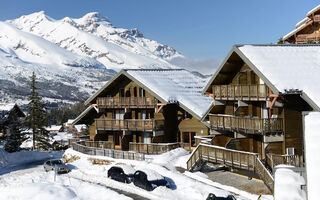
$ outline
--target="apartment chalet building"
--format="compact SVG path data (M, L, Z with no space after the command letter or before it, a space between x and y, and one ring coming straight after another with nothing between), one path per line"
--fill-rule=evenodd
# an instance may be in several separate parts
M203 92L214 98L214 103L203 120L210 122L211 131L215 136L212 144L224 147L238 150L258 153L263 160L268 153L279 154L281 155L288 154L304 155L304 140L303 134L304 130L303 119L303 115L304 111L319 111L320 99L318 81L318 77L320 73L319 63L320 59L319 54L320 50L320 46L316 45L239 45L233 47L205 88Z
M302 20L296 24L296 28L281 39L285 42L287 42L293 44L316 43L320 43L320 5L319 5L307 13L306 17Z
M18 121L21 121L25 116L25 115L17 105L13 103L0 103L0 139L2 139L6 136L4 135L10 134L10 133L12 130L10 126L10 124L14 124Z
M87 124L89 127L90 139L97 141L101 140L106 141L111 141L116 149L129 150L129 142L146 144L155 143L165 143L178 142L187 143L191 146L196 146L195 140L195 136L205 135L209 134L208 126L200 121L211 105L213 101L210 97L202 94L202 90L208 80L200 78L185 70L181 69L123 69L90 98L85 103L89 107L74 120L73 124Z

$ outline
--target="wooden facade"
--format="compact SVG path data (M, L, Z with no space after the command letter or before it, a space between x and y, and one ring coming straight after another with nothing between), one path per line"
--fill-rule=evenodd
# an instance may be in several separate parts
M319 43L320 41L320 10L318 9L317 9L312 12L307 14L307 17L300 22L296 25L296 29L285 36L284 35L283 41L286 42L293 44L298 44L315 43Z
M216 103L207 116L205 120L210 121L210 126L215 135L216 135L212 144L232 149L251 152L258 153L261 158L265 159L268 153L278 154L282 155L293 150L296 155L303 155L303 140L302 111L306 110L310 110L310 106L303 101L300 96L295 94L289 95L276 95L272 90L235 52L233 52L207 88L206 93L213 98Z
M90 102L91 110L87 112L86 116L76 123L84 123L89 125L90 139L96 141L112 141L115 149L129 150L130 143L143 144L142 146L147 146L152 143L179 143L185 141L190 147L195 145L192 142L196 135L208 135L209 128L182 108L176 103L165 104L161 101L147 88L139 83L122 74L110 83L108 87L101 91L97 97ZM182 136L188 133L188 139Z

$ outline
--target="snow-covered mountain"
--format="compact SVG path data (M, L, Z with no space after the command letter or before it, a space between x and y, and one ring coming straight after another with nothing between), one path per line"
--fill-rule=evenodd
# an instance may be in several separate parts
M66 17L60 20L52 19L42 11L24 16L14 20L7 21L21 30L35 34L64 48L74 53L84 56L88 56L97 60L106 66L106 68L118 71L123 68L135 68L140 67L147 68L152 67L171 68L174 66L166 62L176 57L184 57L172 48L149 39L144 38L142 33L135 29L124 29L114 27L108 19L95 12L87 14L81 18L77 19L73 19Z
M115 72L123 68L178 68L169 62L175 58L183 58L185 57L171 47L143 37L143 34L136 29L124 29L114 27L108 19L99 15L98 13L89 13L78 19L72 19L67 17L60 20L52 19L42 11L4 22L0 22L0 101L25 101L29 92L29 85L30 77L33 71L37 74L40 92L47 100L51 101L54 99L63 100L72 102L85 100L87 98L113 76Z

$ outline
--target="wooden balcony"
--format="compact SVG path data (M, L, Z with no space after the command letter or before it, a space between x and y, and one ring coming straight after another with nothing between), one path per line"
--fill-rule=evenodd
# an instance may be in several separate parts
M241 133L254 134L280 133L284 132L283 131L283 120L279 118L270 119L262 118L257 118L241 117L226 115L221 115L211 114L209 116L211 127L214 130L221 130L236 131Z
M132 108L153 108L155 107L157 103L156 99L152 98L142 97L122 97L118 98L114 97L101 97L97 98L97 104L99 108L125 108L123 107Z
M268 89L266 85L262 84L257 84L259 85L216 85L212 86L213 95L214 99L219 100L237 100L256 101L264 101L268 99Z
M296 43L300 44L311 43L317 43L319 42L320 36L319 34L300 34L296 36Z
M127 119L123 120L111 119L97 119L95 120L96 124L96 129L99 130L121 130L140 131L152 131L163 130L164 126L164 120L159 120L149 119L145 120L141 119Z

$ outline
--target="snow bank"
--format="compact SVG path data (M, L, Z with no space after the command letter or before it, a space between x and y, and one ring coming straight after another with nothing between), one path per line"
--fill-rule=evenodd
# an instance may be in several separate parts
M17 185L14 187L6 187L0 188L1 197L4 199L11 199L18 200L22 199L43 200L58 200L56 199L62 200L66 199L75 200L77 196L72 190L67 187L62 186L64 185L49 183L35 183L31 184Z
M30 162L38 161L46 159L60 157L62 154L62 152L54 151L49 152L45 151L21 151L17 152L9 153L4 150L0 148L0 168L5 167L9 165L17 165Z
M132 199L107 188L103 186L86 182L71 178L67 175L59 175L56 177L56 181L54 181L54 172L45 173L41 165L34 168L28 169L24 169L6 174L1 176L0 189L1 199L16 200L78 200L98 200L102 199L107 200L129 200Z
M190 153L182 148L177 148L175 149L170 151L159 155L155 155L149 156L148 157L152 158L152 163L157 164L168 167L168 168L172 169L177 165L179 166L185 164L186 166L186 161L182 160L183 164L179 163L178 165L177 162L177 161L181 161L180 158L185 156L189 157Z
M319 187L320 173L319 169L320 163L320 156L316 154L320 153L320 144L319 146L320 136L319 130L320 124L320 113L311 113L306 116L305 117L305 148L306 160L307 182L308 196L308 200L315 200L319 199Z
M304 178L297 173L293 171L293 166L282 165L278 165L275 169L276 169L275 173L275 177L274 196L275 200L306 200L306 193L302 190L301 189L301 185L305 184Z

